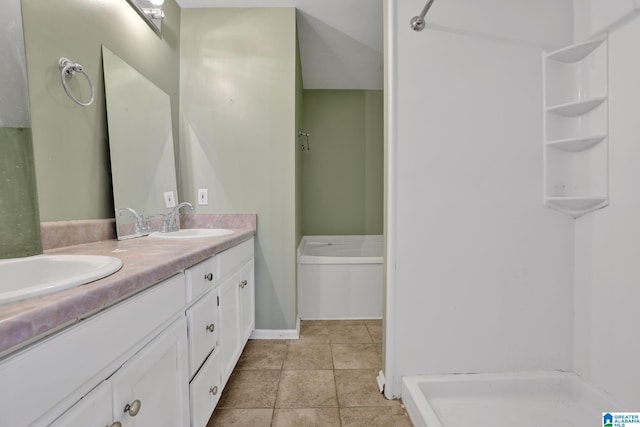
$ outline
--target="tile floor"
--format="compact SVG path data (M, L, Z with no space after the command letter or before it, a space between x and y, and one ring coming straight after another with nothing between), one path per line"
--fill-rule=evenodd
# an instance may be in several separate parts
M333 426L400 427L412 425L400 401L386 399L377 391L376 376L381 368L382 338L382 322L378 320L351 320L347 321L301 321L300 340L249 340L207 426L248 426L252 427L271 426Z

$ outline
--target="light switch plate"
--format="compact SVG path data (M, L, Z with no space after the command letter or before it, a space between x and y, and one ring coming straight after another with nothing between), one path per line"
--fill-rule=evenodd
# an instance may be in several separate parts
M169 191L164 193L165 203L165 207L168 208L172 208L176 206L175 197L173 191Z
M198 205L208 205L208 189L198 189Z

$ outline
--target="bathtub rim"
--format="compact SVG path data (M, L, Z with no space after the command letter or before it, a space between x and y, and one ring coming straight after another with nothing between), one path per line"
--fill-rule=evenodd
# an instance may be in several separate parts
M436 413L421 389L420 385L426 383L443 383L479 381L520 380L547 379L564 379L579 384L583 390L589 393L590 399L595 396L606 402L611 411L620 411L621 404L614 402L611 396L574 372L541 370L542 371L514 371L487 373L441 374L402 376L402 400L411 420L415 427L444 427Z
M334 242L362 240L379 240L382 247L384 243L383 235L324 235L318 236L312 235L308 236L306 235L302 237L297 249L297 265L309 265L362 264L382 264L384 261L384 256L376 257L353 256L349 257L337 257L325 256L303 255L305 245L309 242L325 242L327 243Z

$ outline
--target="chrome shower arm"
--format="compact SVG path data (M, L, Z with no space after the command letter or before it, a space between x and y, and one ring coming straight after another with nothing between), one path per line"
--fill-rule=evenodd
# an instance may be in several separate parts
M428 0L419 16L415 16L411 19L410 24L414 31L422 31L425 26L425 17L435 0Z

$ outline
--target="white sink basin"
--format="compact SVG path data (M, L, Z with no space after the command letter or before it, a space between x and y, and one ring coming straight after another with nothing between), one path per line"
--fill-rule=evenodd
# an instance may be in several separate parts
M233 234L233 231L228 229L182 229L178 231L164 233L158 232L150 233L149 237L153 238L162 239L191 239L211 237L218 237L225 236Z
M48 294L88 283L107 276L119 270L122 266L122 261L115 257L92 255L36 255L38 256L0 260L0 304L4 304Z

